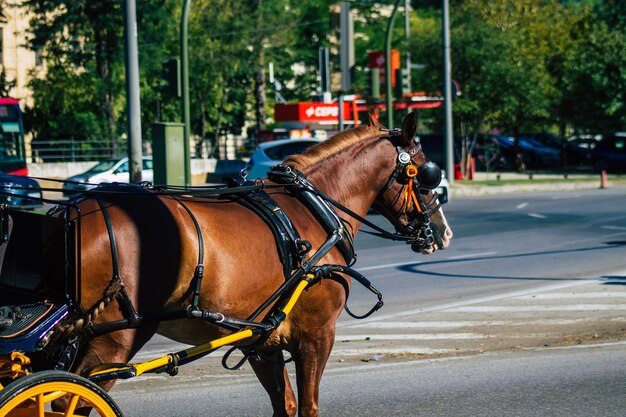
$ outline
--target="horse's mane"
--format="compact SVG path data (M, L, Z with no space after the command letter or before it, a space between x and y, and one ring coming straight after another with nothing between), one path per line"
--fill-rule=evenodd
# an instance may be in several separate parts
M376 136L380 136L381 132L380 128L375 126L369 126L361 125L353 129L341 132L329 139L309 149L305 153L291 156L286 159L284 164L298 170L308 167L336 153L349 146L362 140Z

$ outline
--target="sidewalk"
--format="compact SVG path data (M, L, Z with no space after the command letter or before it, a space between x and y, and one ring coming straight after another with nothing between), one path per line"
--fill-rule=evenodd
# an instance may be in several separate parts
M451 186L451 198L466 196L491 195L495 194L521 192L550 191L562 191L584 189L600 189L602 185L602 179L600 174L557 174L535 173L491 172L476 172L473 180L457 180ZM608 175L605 184L605 188L626 187L626 175L622 174Z

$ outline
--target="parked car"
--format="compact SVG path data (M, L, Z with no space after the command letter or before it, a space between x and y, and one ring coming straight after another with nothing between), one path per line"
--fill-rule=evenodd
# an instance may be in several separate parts
M597 171L605 170L622 171L626 171L626 135L617 134L605 137L597 143L592 156L594 167Z
M70 177L64 183L62 188L64 196L70 196L82 191L85 191L95 187L100 184L105 183L129 183L129 162L127 157L122 158L113 158L102 161L83 173ZM143 157L142 162L142 181L153 181L153 162L151 157Z
M0 172L0 204L4 204L12 206L19 206L23 207L40 205L41 201L36 199L42 199L42 191L38 182L31 178L22 176L10 175Z
M528 137L520 137L518 142L520 151L527 166L531 168L539 168L557 165L560 161L560 150L552 147L546 146L536 139ZM515 138L497 134L489 135L489 139L494 143L499 157L503 160L499 163L502 169L513 169L516 167L515 160Z
M561 160L561 152L558 147L548 146L543 143L539 140L532 137L519 137L519 144L523 154L526 158L526 162L529 167L540 168L554 166L559 164Z
M592 161L594 150L598 142L602 139L602 135L588 135L576 135L572 136L567 139L567 146L571 151L571 153L577 155L581 162L589 165ZM568 163L571 159L569 153L568 156ZM573 160L574 162L576 157L575 155Z
M249 179L263 178L267 176L267 172L274 166L284 161L288 156L302 153L310 147L324 141L321 139L310 138L306 139L283 139L260 143L250 158L245 168Z
M523 134L524 137L531 137L539 141L546 146L554 148L558 150L562 150L564 158L564 162L568 165L591 165L592 151L596 144L602 137L601 135L581 134L569 137L564 141L554 135L547 133L536 133L534 134Z

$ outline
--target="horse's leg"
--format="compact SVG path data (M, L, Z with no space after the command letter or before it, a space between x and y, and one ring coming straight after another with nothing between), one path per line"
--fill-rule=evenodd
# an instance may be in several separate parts
M81 349L72 370L75 374L81 374L84 369L103 363L127 363L136 353L155 333L157 325L138 328L115 332L96 337L88 340L87 345ZM54 411L65 411L69 398L67 395L53 402L52 406ZM75 414L80 415L88 416L92 408L80 403ZM113 380L98 384L107 392L111 390L116 380Z
M298 409L300 417L318 417L319 413L319 386L324 369L331 352L334 342L335 332L334 325L331 329L326 329L320 330L303 335L298 344L299 348L294 354L296 369L298 396Z
M250 363L259 380L269 395L274 413L272 417L292 417L296 416L297 406L295 395L290 383L287 371L284 365L284 358L281 350L268 356L264 354L263 358L255 359L251 358Z

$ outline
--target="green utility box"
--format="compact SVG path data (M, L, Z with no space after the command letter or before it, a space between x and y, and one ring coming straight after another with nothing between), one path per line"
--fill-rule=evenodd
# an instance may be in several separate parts
M162 122L158 122L153 125L153 162L154 184L161 185L185 185L184 123Z

